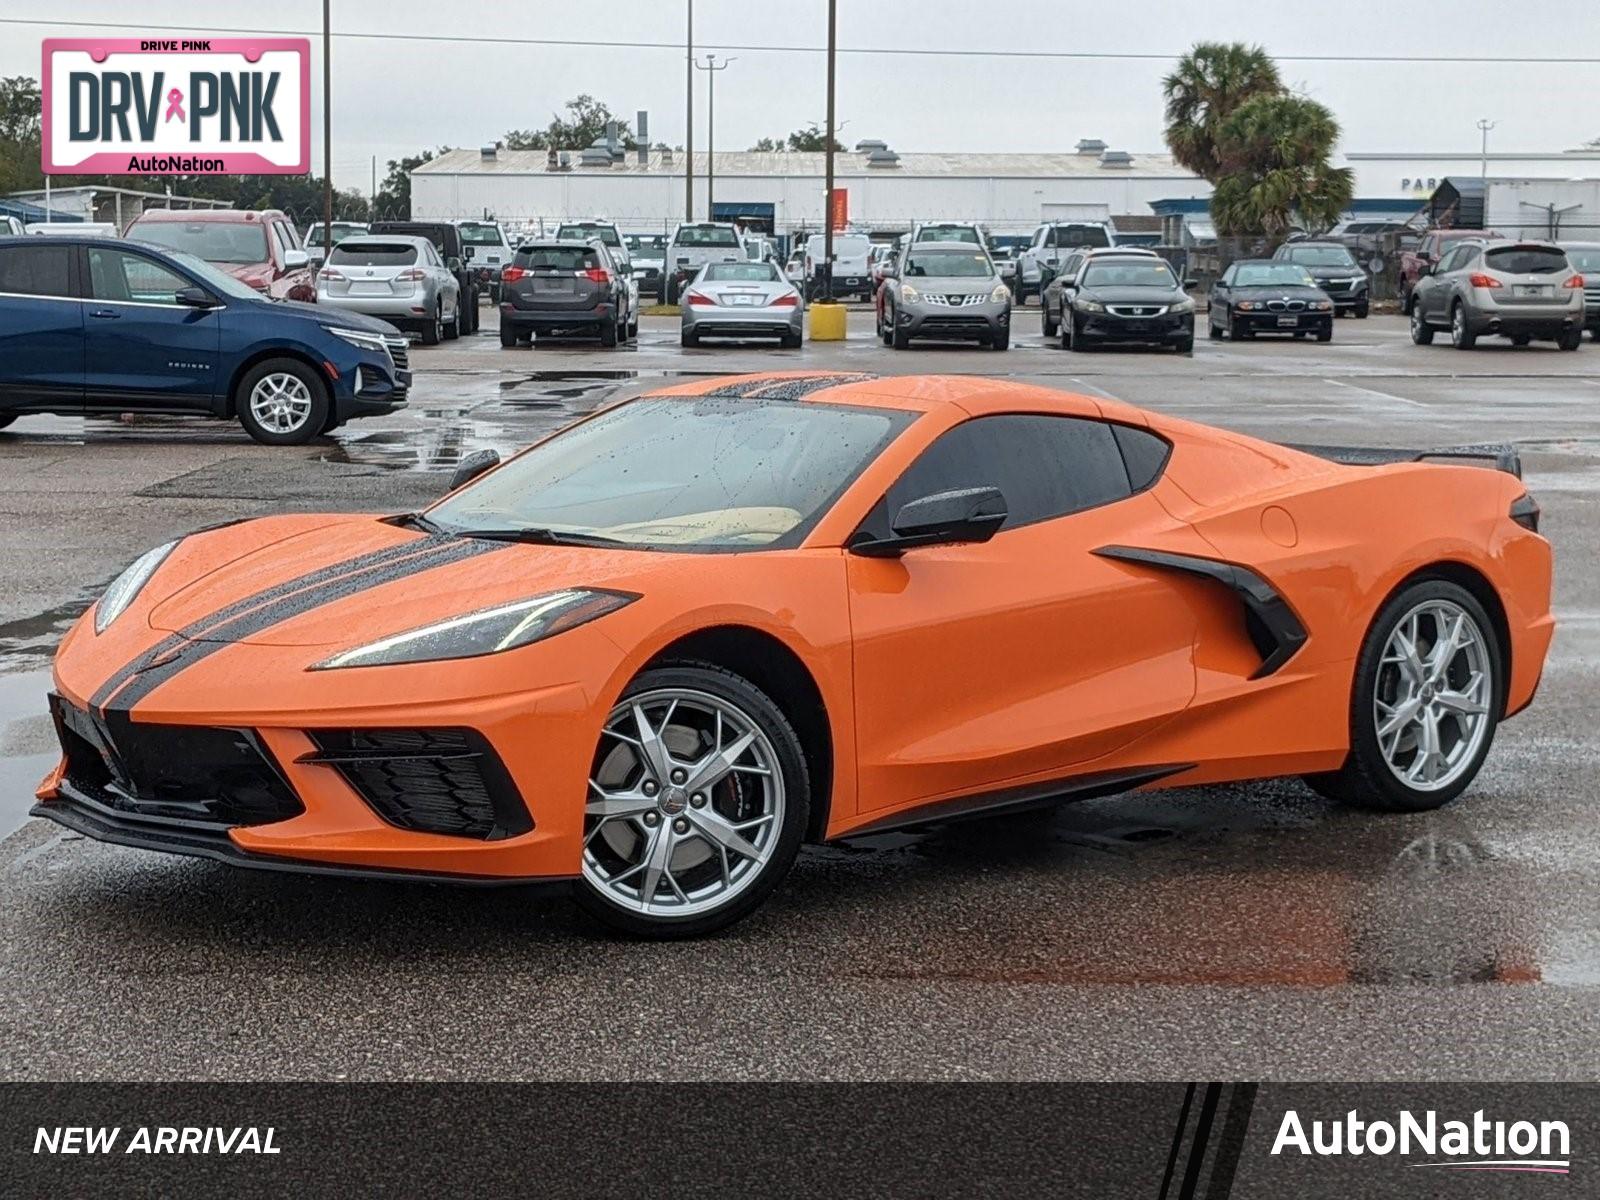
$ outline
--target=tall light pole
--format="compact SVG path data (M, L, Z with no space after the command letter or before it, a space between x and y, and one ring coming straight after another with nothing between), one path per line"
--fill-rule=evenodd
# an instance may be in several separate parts
M836 38L837 0L828 0L828 15L826 86L825 179L824 218L824 300L833 301L833 223L832 200L834 189L835 88Z
M1481 119L1476 123L1482 134L1481 151L1481 181L1486 183L1487 173L1487 140L1489 131L1493 129L1498 122Z
M331 228L333 209L333 195L331 177L331 63L330 0L323 1L324 114L324 134L323 239L322 244L325 261L330 254L332 245Z
M703 66L691 60L691 64L697 69L708 72L708 133L707 146L708 160L707 183L707 220L714 220L713 196L714 186L714 155L715 151L714 130L714 84L716 74L726 69L736 58L727 58L718 65L715 54L708 53Z
M693 0L687 0L686 69L686 123L685 146L685 195L684 218L685 222L693 220L693 123L694 69L695 65L693 45Z

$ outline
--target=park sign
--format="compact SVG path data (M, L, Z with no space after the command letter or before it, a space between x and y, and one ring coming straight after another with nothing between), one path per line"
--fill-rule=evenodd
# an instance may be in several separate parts
M225 39L53 38L43 42L42 91L42 164L45 174L305 174L310 166L310 107L309 40L302 38Z

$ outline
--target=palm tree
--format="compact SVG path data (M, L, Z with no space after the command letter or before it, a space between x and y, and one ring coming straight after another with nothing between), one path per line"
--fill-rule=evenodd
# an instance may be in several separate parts
M1281 240L1296 221L1316 229L1334 224L1351 201L1354 177L1348 168L1334 168L1329 160L1339 136L1339 125L1327 107L1305 97L1289 95L1260 95L1240 105L1223 121L1216 134L1221 175L1216 182L1210 208L1220 236L1264 234L1274 241Z
M1259 95L1280 95L1286 90L1273 60L1262 47L1237 43L1197 43L1162 83L1166 102L1166 141L1177 163L1216 184L1222 170L1217 148L1219 126L1239 105Z

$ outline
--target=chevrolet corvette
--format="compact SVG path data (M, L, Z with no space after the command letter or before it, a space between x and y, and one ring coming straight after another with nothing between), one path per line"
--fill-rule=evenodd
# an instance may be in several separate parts
M582 419L507 460L464 461L452 491L425 511L395 515L279 515L202 530L146 552L116 578L60 645L49 700L64 755L40 788L34 813L107 842L301 872L496 883L561 882L597 918L636 936L705 934L747 915L777 888L802 845L1124 792L1293 775L1340 802L1408 813L1453 800L1479 772L1499 722L1532 702L1552 634L1550 548L1510 447L1374 450L1284 446L1100 399L980 378L781 373L694 382L627 400Z

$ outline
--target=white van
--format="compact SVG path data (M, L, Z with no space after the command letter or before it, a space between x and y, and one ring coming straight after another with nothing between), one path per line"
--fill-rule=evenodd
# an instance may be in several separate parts
M832 295L836 300L851 296L865 300L873 299L873 285L869 268L869 260L872 244L867 235L854 233L834 233L833 238L833 270ZM817 279L817 268L824 256L824 234L814 234L807 240L805 254L805 275L808 282L808 294L814 297L822 293Z

